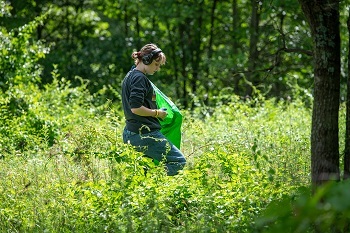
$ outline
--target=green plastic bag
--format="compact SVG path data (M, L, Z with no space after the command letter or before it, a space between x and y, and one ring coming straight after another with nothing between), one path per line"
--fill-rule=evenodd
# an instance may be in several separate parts
M181 133L182 119L183 119L182 115L180 111L172 101L163 93L151 82L151 83L156 95L156 101L158 109L165 108L168 114L165 119L161 120L159 120L162 127L160 131L162 132L167 139L171 142L179 149L180 149L181 141Z

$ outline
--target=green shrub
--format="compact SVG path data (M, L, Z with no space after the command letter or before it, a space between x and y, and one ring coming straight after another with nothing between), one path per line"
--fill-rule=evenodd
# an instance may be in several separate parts
M44 57L50 50L42 44L41 41L32 41L31 39L33 31L35 31L38 25L42 23L46 16L42 16L38 17L33 21L19 28L17 28L9 32L4 27L0 27L0 54L1 52L0 61L0 89L4 92L10 89L15 85L20 84L24 84L35 83L39 81L42 68L37 62Z
M0 124L0 133L5 136L1 139L3 145L6 145L9 151L18 150L24 151L33 149L35 147L41 145L46 147L51 146L65 134L66 129L78 124L83 121L85 117L97 116L104 107L97 108L92 104L93 98L86 90L84 85L74 88L70 87L70 83L63 79L59 80L55 79L53 83L45 85L44 90L39 89L37 85L31 84L22 84L16 85L2 95L1 103L2 107L2 121Z
M116 89L106 87L92 96L88 91L87 81L77 77L81 85L74 87L54 69L52 73L53 82L45 85L40 84L41 67L37 65L40 58L44 57L48 49L41 46L40 42L28 41L29 35L45 16L9 33L1 27L0 65L0 173L0 209L0 232L265 232L297 232L312 231L315 226L322 231L345 229L349 218L348 183L326 185L313 197L300 195L300 188L310 185L309 170L311 110L299 101L265 99L255 90L256 97L243 99L231 94L229 89L222 90L215 101L216 107L207 107L197 101L192 102L196 109L192 111L182 111L184 116L182 149L188 162L184 170L175 177L167 177L162 163L158 166L122 142L121 136L124 125L120 103L106 100L106 92L112 92L118 97Z
M4 220L0 228L28 232L42 231L57 232L244 232L251 232L259 228L255 224L255 220L270 202L298 192L298 187L308 184L308 134L309 110L296 103L282 103L278 105L268 101L253 109L239 100L231 105L223 105L215 108L212 115L201 119L184 110L183 141L182 149L188 160L185 170L175 177L167 177L162 165L156 166L149 160L122 143L121 135L124 125L116 106L107 104L98 108L91 104L91 97L81 89L72 88L63 81L58 81L39 91L33 91L24 97L28 99L40 99L40 102L29 102L27 111L34 115L29 118L20 118L31 122L38 117L55 123L54 129L60 129L52 146L42 145L39 141L37 150L28 149L19 153L20 157L10 155L1 160L1 175L8 178L1 181L0 219ZM34 124L26 123L28 128L35 129ZM145 176L144 168L149 168ZM29 115L24 113L20 117Z
M261 230L261 232L268 232L272 233L277 232L332 232L349 232L350 228L349 222L350 220L350 201L349 197L350 193L350 181L337 182L331 182L318 189L315 194L311 195L309 188L302 188L298 194L294 196L286 196L279 200L272 202L257 220L257 224Z

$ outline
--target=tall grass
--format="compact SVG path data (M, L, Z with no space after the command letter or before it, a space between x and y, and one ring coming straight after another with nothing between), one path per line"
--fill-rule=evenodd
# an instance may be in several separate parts
M8 32L3 27L1 37L5 40L3 52L10 59L1 59L5 80L0 87L0 232L188 232L313 232L314 226L318 227L318 232L330 232L347 228L350 216L349 184L345 183L328 185L313 197L301 195L300 189L308 190L310 179L310 110L299 101L265 100L261 97L242 100L225 89L217 99L217 107L208 107L195 103L196 108L192 111L183 111L184 116L182 149L188 161L186 168L176 177L167 177L162 164L158 167L121 141L121 134L124 124L120 104L106 100L104 92L113 92L117 97L119 92L106 88L93 95L87 92L87 83L81 79L81 86L74 88L54 70L52 74L54 81L39 88L41 67L37 63L49 51L39 43L30 43L28 39L44 16L20 29L21 33ZM344 148L344 124L341 124L341 148ZM344 122L344 108L340 119ZM145 176L144 167L149 170ZM302 196L297 202L297 194Z
M122 143L121 136L124 124L118 105L109 103L96 107L92 103L93 99L82 89L69 88L69 83L55 82L47 86L44 91L33 89L21 98L30 107L23 113L3 123L3 128L12 124L15 130L11 133L15 139L19 133L32 139L19 148L17 144L7 143L9 150L3 151L0 163L1 170L0 191L0 232L251 232L256 230L255 220L271 201L280 199L286 195L293 195L300 186L309 186L309 157L310 111L300 103L265 101L254 104L234 98L229 102L211 109L200 107L193 112L183 111L184 116L182 149L188 160L185 170L175 177L167 177L162 166L156 166L141 155ZM52 126L51 130L35 129L31 119L34 115L39 122ZM144 166L149 167L148 174L144 175ZM18 119L24 122L21 129ZM49 136L55 131L53 138Z

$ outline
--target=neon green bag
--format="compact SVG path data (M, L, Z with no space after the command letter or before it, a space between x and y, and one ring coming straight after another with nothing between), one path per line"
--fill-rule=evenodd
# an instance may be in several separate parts
M151 82L151 83L156 95L156 101L158 109L162 108L166 108L168 110L166 110L168 114L165 119L159 121L162 127L160 131L162 132L167 139L171 142L179 149L180 149L181 141L181 137L182 115L180 111L172 101L163 93Z

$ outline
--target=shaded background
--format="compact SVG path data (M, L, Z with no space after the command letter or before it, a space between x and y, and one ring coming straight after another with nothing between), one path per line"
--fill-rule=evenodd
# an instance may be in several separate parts
M234 93L245 98L253 96L255 91L262 92L266 97L289 98L308 96L313 86L312 53L312 41L308 26L297 1L291 0L258 1L238 0L143 0L139 1L123 0L66 0L62 1L48 0L16 0L11 2L11 15L3 16L0 24L9 30L19 27L33 20L38 15L49 14L32 36L32 40L40 40L50 48L50 53L40 60L43 67L40 80L43 84L51 82L53 78L51 73L56 63L59 74L76 85L81 85L81 79L88 81L88 89L93 93L103 89L107 98L119 102L120 82L133 63L130 54L135 50L139 50L145 43L155 43L167 54L167 64L152 79L160 88L184 108L190 108L198 102L207 105L216 105L216 96L230 93ZM346 36L345 22L342 26L342 35ZM347 49L343 49L342 58L346 60Z

